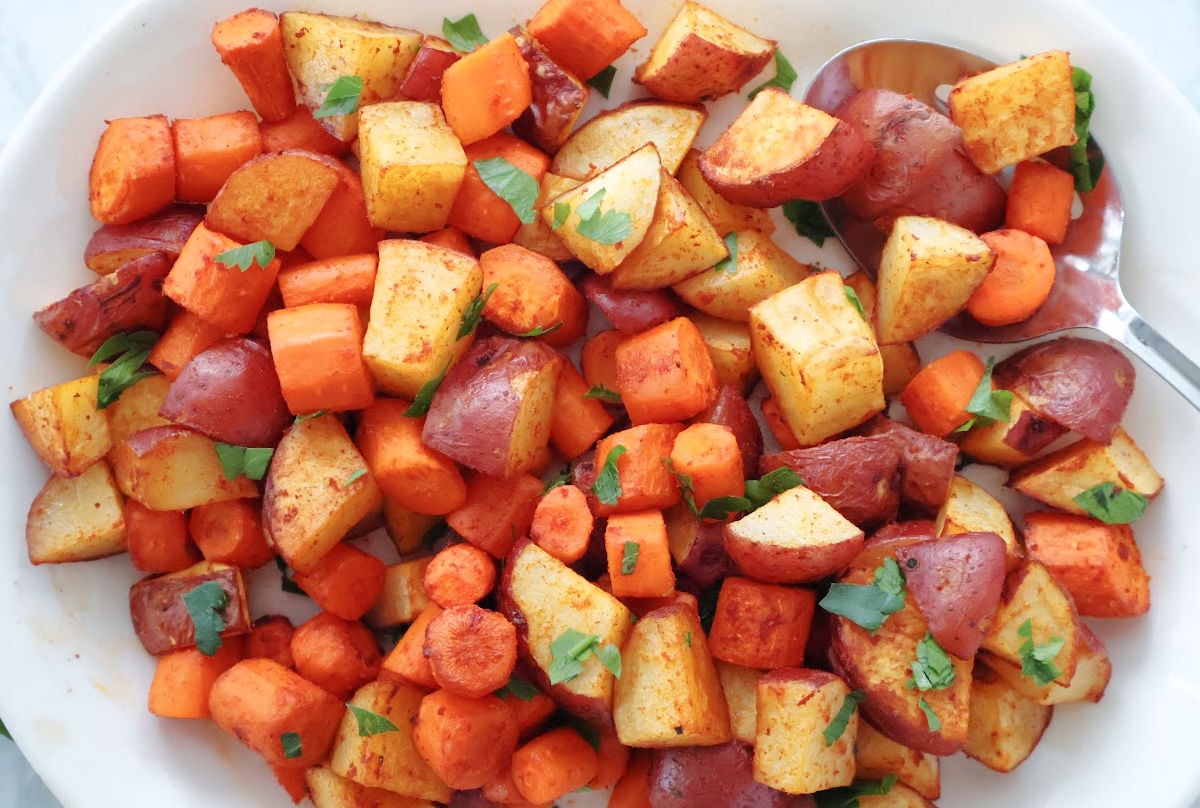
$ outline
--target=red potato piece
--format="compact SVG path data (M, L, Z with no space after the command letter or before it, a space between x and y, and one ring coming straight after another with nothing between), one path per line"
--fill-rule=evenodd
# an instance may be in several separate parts
M1035 456L1068 431L1066 427L1053 420L1027 409L1022 412L1007 431L1002 439L1005 444L1020 453L1029 457Z
M449 42L439 37L426 35L408 68L398 90L400 96L406 100L440 103L442 76L449 67L460 59L460 55Z
M153 252L132 260L110 273L35 312L33 319L40 329L69 350L81 356L90 357L105 340L118 333L147 329L161 332L166 325L170 310L169 303L162 293L162 283L171 267L171 257L163 252Z
M1109 344L1075 337L1065 337L1027 347L996 364L992 380L998 388L1010 390L1025 400L1034 411L1096 442L1108 444L1121 421L1133 391L1135 376L1134 367L1122 352Z
M619 332L627 336L639 333L669 321L684 314L683 306L672 294L664 290L613 290L611 276L599 276L588 272L580 284L586 299L597 308Z
M922 541L896 548L895 555L905 575L907 587L928 624L931 633L944 650L962 659L972 659L982 642L986 627L998 606L1004 581L1006 548L1003 540L995 533L964 533Z
M895 218L906 215L929 216L941 219L979 233L996 229L1003 225L1007 202L1006 193L994 178L981 172L962 152L953 152L948 158L938 164L938 170L921 186L917 188L901 202L874 220L876 227L885 233L890 232Z
M676 507L665 512L670 548L678 573L703 589L714 585L729 575L736 574L736 568L725 548L723 523L714 521L702 520L683 507ZM682 588L677 580L676 589Z
M203 208L173 205L144 219L122 225L103 225L94 232L85 248L84 261L88 268L100 274L109 274L125 264L154 252L166 253L172 260L177 257L192 231L204 218Z
M183 599L185 594L208 582L216 582L228 598L220 614L225 626L219 635L229 637L250 633L252 627L246 590L240 569L228 565L202 561L181 571L158 576L149 576L138 581L130 588L129 601L131 620L134 630L147 652L156 656L184 648L195 646L196 638L195 624Z
M699 158L700 169L706 181L730 202L761 208L772 207L793 199L820 201L840 195L863 174L873 156L873 147L855 128L827 113L798 101L782 90L772 87L761 91L739 116Z
M713 405L694 417L693 422L718 424L726 427L735 435L742 458L742 469L758 469L763 450L763 438L762 429L745 397L734 386L724 385Z
M883 436L891 440L899 451L900 459L899 493L902 501L928 511L936 511L947 498L956 469L959 448L953 443L919 431L883 416L877 416L868 422L864 430L864 434Z
M755 781L753 774L753 748L737 740L720 746L654 749L650 775L650 805L654 808L800 808L816 808L812 796L796 796L783 793Z
M531 104L512 125L514 133L550 154L554 154L568 138L585 107L590 93L588 85L554 61L522 27L509 30L515 38L522 55L528 65L532 92Z
M264 447L275 445L294 418L284 401L269 349L257 342L246 338L233 338L218 342L203 351L185 366L171 385L159 412L160 416L198 431L214 440L239 446Z

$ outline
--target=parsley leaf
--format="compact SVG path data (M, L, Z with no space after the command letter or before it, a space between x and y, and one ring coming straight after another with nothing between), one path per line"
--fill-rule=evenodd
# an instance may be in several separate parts
M487 187L510 205L520 221L526 224L533 223L535 216L534 206L539 192L538 180L502 157L496 157L491 159L474 161L472 164Z
M1148 504L1148 499L1139 493L1118 487L1112 481L1106 481L1083 491L1072 499L1090 516L1108 524L1129 524L1142 516Z
M689 631L685 633L685 646L690 649L692 647L693 637L692 632Z
M571 482L573 477L573 469L569 463L551 478L545 482L542 493L544 495L553 489Z
M1000 389L992 389L992 375L995 363L995 357L989 357L983 376L972 395L965 409L973 417L957 428L954 432L965 432L977 425L985 425L995 422L1008 422L1011 417L1012 392Z
M261 240L246 245L228 250L216 255L213 260L229 268L237 267L244 272L254 265L265 269L275 257L275 247L270 241Z
M732 274L737 272L738 250L738 237L736 231L728 233L724 238L724 242L728 250L728 256L714 265L713 271L718 272L726 271Z
M571 212L570 204L563 202L554 203L553 212L553 220L551 226L554 231L559 230L565 223Z
M393 732L399 729L390 719L377 713L348 703L347 707L357 720L358 737L368 737L389 732Z
M774 77L751 90L748 97L752 99L761 91L769 87L777 87L789 93L798 75L793 67L777 48L774 53L775 68L776 72Z
M782 203L782 212L786 219L791 222L797 234L810 240L818 247L823 246L825 240L835 235L817 202L797 199Z
M547 328L539 326L525 332L516 334L517 337L537 337L552 333L563 327L563 323L560 321Z
M889 774L880 781L855 781L852 785L815 792L812 796L817 808L859 808L860 804L858 798L862 796L886 796L898 780L896 774Z
M460 326L456 336L456 340L470 335L474 330L482 318L482 311L490 297L498 287L498 283L492 283L481 295L477 295L467 306L460 316Z
M288 593L308 597L308 595L293 579L290 574L290 571L285 561L281 557L275 556L275 562L281 577L281 590Z
M365 467L357 469L353 472L341 483L340 488L344 489L360 478L366 475L367 470Z
M610 210L602 212L598 209L607 189L601 188L579 204L575 211L580 220L575 230L578 234L600 244L609 245L618 243L632 234L632 218L627 212ZM557 203L555 209L555 220L558 221L559 209Z
M97 408L104 409L117 400L124 391L140 380L156 374L155 370L141 370L148 358L151 349L160 337L155 331L141 330L133 332L116 334L104 341L88 362L89 368L120 354L117 359L100 374L98 381Z
M1053 662L1064 645L1064 638L1055 637L1044 643L1036 644L1033 639L1032 619L1027 619L1018 627L1017 634L1025 640L1018 650L1018 654L1022 661L1022 675L1033 679L1038 686L1045 686L1059 677L1062 672Z
M626 541L624 544L621 565L621 575L631 575L635 570L640 551L640 545L634 541Z
M844 733L851 717L854 713L858 704L865 700L865 693L861 690L856 689L847 694L840 709L823 732L823 738L827 747L832 746Z
M611 505L616 504L622 493L617 464L617 459L628 451L623 445L616 445L610 451L601 470L592 486L592 492L602 504Z
M1090 133L1090 119L1095 109L1095 98L1091 88L1092 76L1081 68L1073 67L1072 76L1076 99L1075 124L1076 141L1069 149L1069 170L1075 178L1075 190L1081 193L1093 190L1103 170L1104 164L1103 155Z
M619 649L614 645L609 643L602 645L597 645L592 648L593 653L600 661L616 678L620 678L622 674L622 661Z
M412 403L402 414L407 417L418 418L426 415L432 403L432 399L452 364L448 362L439 374L429 381L422 385Z
M604 98L608 98L616 72L615 66L610 64L585 82L591 87L597 90Z
M905 591L903 574L897 562L889 556L876 570L873 582L869 585L835 583L830 585L828 592L818 605L829 612L846 618L872 633L881 626L888 616L903 608Z
M723 520L736 513L751 510L752 504L747 497L731 496L723 496L710 499L698 513L701 518Z
M294 759L302 756L302 745L299 733L288 732L284 733L280 736L281 745L285 759Z
M220 633L226 628L222 613L229 601L228 595L217 581L209 580L182 594L182 598L193 623L196 646L201 653L209 657L213 656L222 645Z
M328 86L324 100L320 107L311 114L314 119L351 114L357 111L364 86L364 78L354 75L339 76L339 77Z
M745 481L744 496L727 496L710 499L697 514L702 518L722 520L734 513L743 511L750 512L763 506L779 493L803 484L803 479L793 470L787 466L776 469L756 480Z
M955 672L952 661L931 634L929 631L916 645L916 659L911 666L913 675L906 684L910 689L914 688L922 691L947 689L952 685L955 679Z
M848 285L843 286L846 297L851 304L856 309L860 316L866 319L866 315L861 302L854 288Z
M515 675L511 675L507 684L493 693L498 697L502 697L507 694L511 694L514 697L522 701L532 701L540 692L534 685Z
M10 733L7 729L2 720L0 720L0 736L7 738L11 741L12 737Z
M937 732L941 730L942 724L939 717L933 709L928 703L924 697L921 697L918 702L918 706L925 715L927 722L928 729L932 732Z
M592 398L601 400L610 403L619 404L623 401L618 393L602 385L596 385L591 387L583 395L584 398Z
M662 464L666 467L675 478L685 504L693 515L699 516L700 512L697 508L694 497L694 484L691 476L685 473L679 472L675 467L670 457L661 459Z
M266 473L274 451L272 447L247 447L229 444L217 441L214 445L226 479L231 480L243 475L249 479L257 481L262 480Z
M318 418L329 413L328 409L322 409L312 413L296 415L293 422L294 424L298 424L310 419Z
M443 35L458 52L468 53L486 44L488 40L483 34L474 14L467 14L466 16L454 21L444 17L442 24Z
M597 658L615 677L620 678L622 671L622 665L619 650L612 644L600 645L600 637L596 635L585 635L573 628L568 628L551 645L552 661L547 671L551 685L567 681L582 673L582 662L590 654L594 654Z

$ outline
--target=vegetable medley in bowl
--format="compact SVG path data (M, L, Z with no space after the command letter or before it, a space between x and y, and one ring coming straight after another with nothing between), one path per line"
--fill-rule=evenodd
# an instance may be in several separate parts
M96 228L82 259L98 278L31 314L46 336L86 360L77 377L15 399L11 412L50 476L30 504L25 535L32 564L79 562L123 553L143 576L128 591L131 626L156 666L146 705L161 721L209 719L265 761L290 799L323 807L549 805L566 798L623 808L749 805L930 805L940 796L939 757L961 752L994 771L1012 772L1034 751L1058 704L1100 701L1114 670L1103 640L1083 618L1134 618L1150 608L1149 581L1131 525L1159 494L1164 480L1123 424L1135 369L1117 348L1072 336L1035 344L997 361L966 346L929 351L937 327L964 311L987 326L1014 323L1036 312L1055 279L1049 248L1071 228L1071 200L1097 179L1085 156L1092 99L1065 51L1044 51L959 82L946 114L894 93L865 91L830 113L795 100L797 73L774 41L690 0L656 32L616 0L549 0L510 32L482 31L474 15L445 20L440 33L318 12L250 9L213 22L213 69L232 71L250 108L190 118L151 114L107 120L87 178ZM887 236L879 267L844 274L798 260L777 227L819 243L830 235L817 203L838 197ZM644 36L650 44L631 78L643 97L591 114L625 77L612 64ZM311 600L305 619L258 609L251 590L270 586ZM706 104L741 96L731 122L713 127ZM975 478L983 465L1006 477L1007 494Z

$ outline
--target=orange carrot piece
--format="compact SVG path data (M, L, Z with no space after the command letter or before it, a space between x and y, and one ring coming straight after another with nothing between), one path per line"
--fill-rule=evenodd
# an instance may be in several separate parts
M347 303L359 306L369 305L372 297L378 262L377 253L362 253L334 257L309 262L281 269L277 279L284 306L295 307L312 303Z
M614 728L609 726L602 726L598 728L599 746L597 750L598 767L597 774L588 782L588 787L594 790L603 790L619 781L625 771L630 759L630 748L621 743Z
M1070 593L1081 616L1110 618L1135 616L1145 613L1150 607L1149 577L1144 568L1132 529L1128 524L1107 524L1087 516L1054 512L1035 511L1025 514L1025 543L1029 558L1043 563Z
M782 412L776 400L768 396L762 400L761 407L763 419L771 433L783 451L801 448L801 444L783 418Z
M381 654L373 633L360 622L344 620L328 612L321 612L296 628L291 639L290 648L297 673L328 691L344 697L377 677L381 663Z
M202 222L193 231L164 281L162 293L207 322L225 331L242 334L252 330L273 287L281 263L278 256L264 268L254 263L245 271L235 264L227 265L217 260L218 256L245 245L210 229Z
M593 485L591 503L594 514L602 516L620 512L624 513L654 509L664 509L681 502L680 491L675 477L664 461L668 460L676 437L683 428L681 424L646 424L608 435L598 442L595 454L595 467L597 474L601 474L612 452L618 445L626 450L615 459L620 493L615 503L602 502L597 499Z
M476 603L492 591L496 582L496 572L495 561L488 553L467 542L446 547L435 555L425 569L422 583L425 592L432 601L445 608Z
M322 609L345 620L358 620L369 610L383 592L386 569L385 563L374 555L347 544L338 544L322 557L311 570L304 573L294 572L294 580Z
M533 695L528 698L523 698L514 694L510 688L504 688L496 693L512 709L517 722L520 737L525 737L535 732L553 715L557 708L556 702L541 691L535 691Z
M420 237L420 241L443 247L473 258L478 257L466 235L457 228L449 226L426 234Z
M188 521L188 530L206 560L234 565L246 569L254 569L270 561L275 557L275 553L267 541L261 525L261 504L256 501L238 499L200 505L191 510Z
M262 153L262 142L258 119L252 112L243 110L194 119L175 119L171 126L175 156L176 187L175 199L182 202L201 203L210 202L233 171L248 160Z
M189 539L185 514L181 511L154 511L132 499L126 499L124 510L127 540L130 559L135 567L143 572L160 573L173 572L187 568L201 559L200 551Z
M307 782L307 770L287 768L272 765L271 770L278 783L288 795L294 804L299 804L310 794Z
M547 0L527 23L527 29L555 62L583 80L590 79L618 58L636 41L646 35L647 31L637 18L617 0Z
M379 675L381 680L410 682L429 689L438 688L428 660L424 654L425 635L429 624L443 611L441 607L431 602L408 628L392 650L383 659Z
M1039 237L1018 229L1003 229L982 234L981 238L992 250L996 257L992 268L979 286L975 288L966 305L967 311L982 324L996 326L1018 323L1032 316L1049 296L1056 274L1054 259L1046 242Z
M614 418L600 399L586 396L590 389L589 383L571 361L563 361L555 394L550 441L559 455L568 460L573 460L586 452L613 424Z
M212 656L207 656L194 647L177 650L158 657L154 676L149 689L148 708L152 714L170 718L210 718L209 695L217 678L242 659L242 637L227 637Z
M971 417L965 408L983 377L985 368L981 359L973 353L959 349L931 362L918 372L901 393L900 398L917 427L924 432L945 438Z
M599 765L595 749L572 728L560 727L538 736L516 750L512 757L512 774L520 792L528 800L536 804L549 803L588 784L597 774Z
M313 117L310 109L304 105L299 105L286 117L277 121L263 121L260 126L263 153L274 153L291 150L300 150L335 156L343 155L349 151L349 144L331 134Z
M726 426L710 423L696 423L689 426L677 435L671 451L671 463L676 473L690 478L694 503L697 508L702 508L710 499L726 496L741 496L745 487L745 478L740 450L735 436Z
M429 660L434 679L440 687L461 695L478 698L492 693L508 683L517 662L517 637L514 625L497 612L468 604L449 607L431 621L426 631L424 652Z
M483 252L479 259L483 275L483 289L496 285L483 308L483 317L507 333L521 335L540 330L548 332L537 337L548 344L561 347L572 344L585 333L589 309L586 299L554 261L516 244L506 244Z
M689 318L679 317L624 340L616 349L617 389L633 424L658 423L683 420L695 415L711 405L719 392L715 367L702 335Z
M468 497L467 485L456 463L445 455L425 445L422 439L425 418L408 417L404 414L410 405L406 400L379 398L363 411L355 441L377 483L386 496L400 506L416 512L437 515L444 515L464 506Z
M617 597L661 597L669 595L674 590L675 580L672 568L665 521L660 510L650 510L641 512L614 514L608 518L605 533L605 543L608 571L611 581L612 594Z
M732 575L723 581L708 639L710 651L714 658L742 666L763 669L801 666L816 605L815 593L810 590L764 583Z
M511 766L505 766L499 773L485 783L480 790L481 796L492 804L504 806L511 808L547 808L547 806L539 806L526 800L521 794L512 775Z
M326 759L345 710L342 700L294 672L269 659L259 658L240 661L220 676L210 691L209 706L213 720L227 733L263 756L269 764L290 768L305 768L316 765ZM294 757L286 756L282 739L285 734L298 736L299 754Z
M442 78L446 69L461 57L451 44L442 37L425 34L423 39L398 88L398 97L409 100L440 103Z
M536 507L529 533L531 539L552 556L566 564L572 564L582 558L589 546L594 525L594 520L585 493L573 484L565 484L552 489L540 498Z
M470 475L467 482L467 500L463 506L449 513L446 518L447 524L472 544L499 558L505 557L511 549L516 537L528 534L537 501L542 492L543 484L539 479L528 474L519 474L505 479L476 473Z
M300 239L300 246L315 258L319 259L376 251L378 242L385 237L387 231L371 224L368 217L364 190L359 174L339 159L325 155L311 155L334 169L338 177L338 182L319 214Z
M1069 224L1074 195L1074 178L1070 173L1043 161L1024 161L1016 165L1007 198L1005 227L1018 229L1039 237L1049 244L1058 244L1063 242Z
M103 224L127 224L155 213L172 202L175 191L175 158L169 122L165 115L146 116L110 120L99 140L89 174L89 199L92 216Z
M174 380L189 361L212 344L226 336L226 331L221 327L208 322L196 314L185 309L179 312L173 317L159 340L151 350L147 361L169 379Z
M506 31L460 59L446 69L442 79L442 105L447 122L463 145L467 146L495 134L515 120L532 102L532 87L527 65L513 36Z
M257 8L251 8L217 22L211 31L211 41L222 61L229 68L241 85L255 110L264 121L278 121L287 117L296 106L294 91L287 63L279 21L274 13Z
M286 668L294 668L294 663L290 646L295 629L290 619L282 615L267 615L257 619L250 633L244 637L243 658L270 658Z
M518 741L517 725L511 709L504 701L490 694L477 698L466 697L444 689L427 695L422 699L412 730L413 743L421 756L433 771L448 785L456 789L473 789L481 787L507 767Z
M618 391L616 356L617 349L627 338L616 330L606 330L597 333L586 341L581 348L580 365L584 377L590 387L602 387L614 393Z
M465 146L465 152L468 162L466 173L449 215L449 224L478 239L495 244L506 244L512 240L521 222L511 204L493 191L485 184L474 164L475 162L501 158L517 169L530 175L540 184L551 160L544 152L507 132L498 132L491 136Z
M267 325L272 356L285 400L293 414L308 414L322 410L335 411L365 409L374 399L374 382L362 357L363 329L357 308L352 304L314 303L302 306L277 310L269 313Z
M650 797L650 773L652 761L652 750L636 749L632 753L624 774L614 787L609 798L608 808L651 808Z

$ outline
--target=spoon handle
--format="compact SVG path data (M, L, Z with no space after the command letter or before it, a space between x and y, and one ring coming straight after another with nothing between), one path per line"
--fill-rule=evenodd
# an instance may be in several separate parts
M1121 342L1173 387L1196 409L1200 409L1200 368L1143 319L1126 303L1108 317L1102 317L1097 327L1111 337Z

